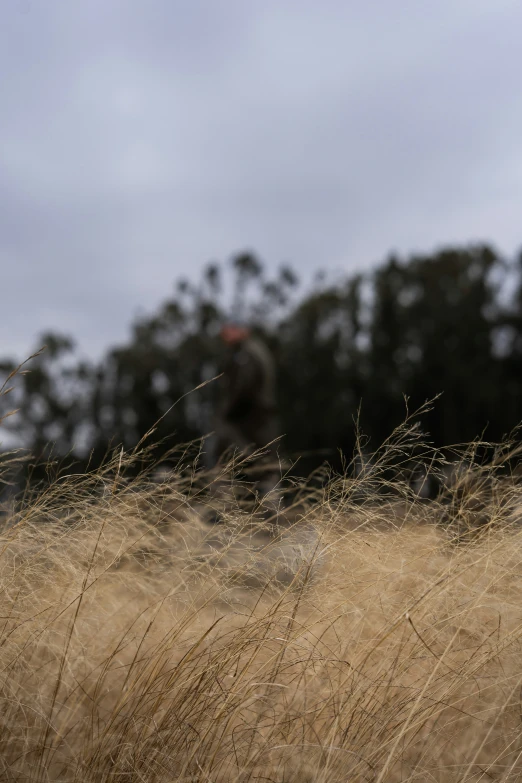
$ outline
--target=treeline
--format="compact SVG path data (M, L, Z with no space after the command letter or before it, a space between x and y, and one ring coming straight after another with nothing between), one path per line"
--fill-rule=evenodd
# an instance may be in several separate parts
M250 322L269 344L277 360L282 447L291 458L300 455L303 471L327 459L336 463L343 452L352 453L356 418L372 444L378 445L405 416L405 395L411 411L442 392L422 425L436 445L465 442L483 434L490 440L499 440L522 420L522 257L508 261L487 246L444 249L430 256L415 256L407 260L391 257L374 272L333 280L318 275L311 290L304 290L292 268L282 267L274 277L252 253L239 254L228 264L208 264L199 283L180 281L158 311L133 323L128 344L110 348L98 364L77 360L72 338L54 334L42 335L36 347L45 342L47 349L26 366L31 371L15 378L13 392L2 399L3 414L14 404L20 412L3 423L39 459L72 455L79 465L99 463L110 449L121 444L128 450L156 425L152 440L165 442L159 449L190 441L212 430L216 382L190 392L219 372L221 346L218 337L219 325L232 314ZM1 362L4 376L17 365L15 358Z

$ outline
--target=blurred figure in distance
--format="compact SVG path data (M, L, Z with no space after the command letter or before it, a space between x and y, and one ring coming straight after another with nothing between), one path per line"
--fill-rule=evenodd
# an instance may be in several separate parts
M276 375L274 359L265 343L253 336L249 327L239 322L230 322L221 327L220 338L227 348L221 381L221 399L217 411L215 455L217 459L231 457L235 451L247 456L257 450L266 452L261 459L255 461L252 467L252 474L256 479L255 485L262 497L274 492L279 480L278 465L275 440L278 436L276 396Z

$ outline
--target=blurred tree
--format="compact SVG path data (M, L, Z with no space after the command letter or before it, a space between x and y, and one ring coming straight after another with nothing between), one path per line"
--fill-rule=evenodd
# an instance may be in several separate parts
M73 355L74 343L70 337L54 333L43 333L37 343L43 349L29 363L13 382L13 397L3 400L3 414L10 405L18 408L16 415L6 420L5 429L16 435L20 444L30 449L37 461L41 463L52 457L62 458L78 447L82 449L82 440L89 435L86 431L89 419L89 408L92 386L93 367L88 363L76 360ZM16 366L16 362L3 362L3 370L11 372Z
M502 308L497 309L494 337L494 351L497 356L502 371L500 385L502 392L501 402L495 398L496 415L503 415L505 431L509 431L521 418L522 382L522 250L512 264L507 266L504 277L507 282L508 289L512 291L512 295Z
M360 291L361 277L356 277L342 284L322 287L307 297L290 312L279 328L280 352L280 405L282 429L286 436L286 446L295 457L304 452L307 456L304 464L310 467L327 452L333 459L338 449L351 450L353 446L354 417L357 411L362 385L363 358L357 344L357 338L361 329L360 319L361 305Z
M110 351L98 370L91 413L95 426L95 451L98 458L105 452L110 441L131 448L146 433L155 427L154 438L158 441L166 439L165 448L172 446L174 437L177 442L186 442L212 430L217 384L210 383L196 391L192 391L218 373L223 348L218 337L220 325L230 316L244 318L268 339L267 326L288 300L287 292L296 286L296 276L287 268L281 269L274 280L267 279L263 264L249 252L232 258L227 270L216 264L209 264L204 270L199 284L181 280L176 286L174 296L163 304L156 314L134 323L129 344ZM226 271L231 278L226 286Z
M500 368L493 352L493 333L498 315L497 291L493 281L493 272L501 263L499 257L488 247L478 247L467 251L451 250L440 253L430 265L425 259L413 263L412 271L420 280L422 294L412 303L409 315L410 324L418 321L416 351L424 357L422 370L418 363L415 374L417 398L426 397L427 378L436 379L444 395L434 412L438 419L438 425L433 433L439 442L467 441L477 436L488 425L487 437L495 439L501 437L504 424L492 408L492 402L500 393Z
M522 256L512 268L487 246L446 249L429 256L416 256L406 261L392 256L374 273L329 281L324 274L317 277L312 291L302 294L295 271L284 265L272 276L252 252L237 254L228 264L208 263L199 282L181 280L156 312L134 322L128 343L111 349L97 366L75 360L72 339L58 335L44 335L47 350L30 364L31 373L19 377L16 394L20 413L5 424L36 452L48 454L50 441L57 455L73 450L80 458L98 462L112 444L131 448L148 432L155 428L151 441L185 442L212 430L217 384L211 383L190 392L217 374L221 359L220 324L230 316L247 320L272 348L278 364L280 417L285 448L293 456L308 455L301 463L305 472L327 457L334 462L339 449L350 454L354 444L354 421L362 401L362 426L377 446L404 417L404 395L409 396L411 409L442 392L443 396L423 423L439 445L472 439L488 425L488 437L499 438L519 422L522 391ZM502 300L498 289L509 274L514 280L511 301ZM5 372L13 364L3 362Z

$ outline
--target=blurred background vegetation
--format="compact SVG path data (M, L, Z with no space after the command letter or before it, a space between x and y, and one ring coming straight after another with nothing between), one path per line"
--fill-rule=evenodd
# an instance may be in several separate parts
M466 442L480 435L497 441L514 428L522 417L522 257L507 261L487 245L443 249L431 255L403 259L391 257L371 273L333 279L317 274L313 286L302 286L294 269L282 267L274 277L252 252L237 254L228 264L208 264L198 284L181 280L156 312L134 321L127 344L109 348L99 362L77 359L73 337L59 334L41 334L34 349L46 344L46 350L28 364L29 373L18 376L11 393L2 399L3 413L16 406L20 412L3 422L11 440L31 450L37 463L68 457L79 468L98 465L108 450L121 444L128 450L160 419L152 438L161 451L211 432L217 383L189 392L219 372L220 355L219 326L231 313L248 321L270 346L278 366L279 404L283 452L299 460L295 470L306 474L325 459L339 465L342 453L352 454L357 417L373 448L386 438L405 415L405 394L410 410L441 393L422 425L437 446ZM0 364L5 376L25 357L6 357Z

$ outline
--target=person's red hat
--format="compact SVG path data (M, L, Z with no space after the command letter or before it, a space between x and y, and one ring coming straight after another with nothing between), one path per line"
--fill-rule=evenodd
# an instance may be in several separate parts
M230 321L222 325L220 332L221 339L226 343L232 345L240 343L247 339L250 333L249 327L248 326L236 321Z

